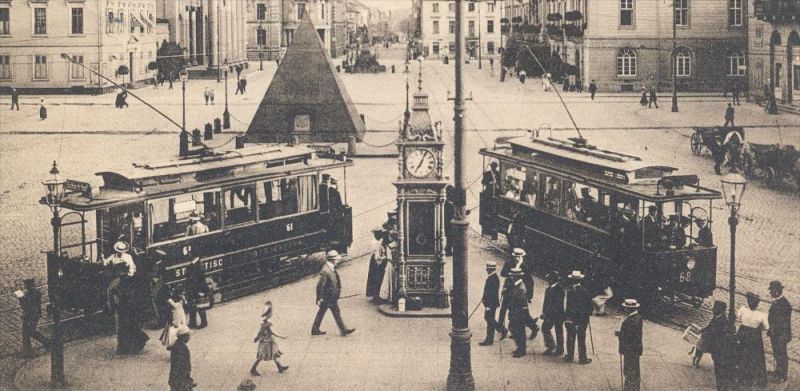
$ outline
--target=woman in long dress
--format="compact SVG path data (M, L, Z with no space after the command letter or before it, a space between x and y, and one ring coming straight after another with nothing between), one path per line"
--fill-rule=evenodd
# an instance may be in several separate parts
M756 310L761 299L757 295L748 291L747 296L747 306L741 306L737 312L737 317L741 323L737 335L739 341L738 358L738 381L741 386L767 386L767 375L762 332L769 329L768 319L766 313Z
M373 301L378 301L380 293L381 283L384 275L387 262L387 249L384 242L385 231L379 228L377 228L372 231L375 239L373 242L373 253L372 253L369 265L366 292L366 297L372 297Z
M379 294L380 299L390 303L392 303L394 298L394 262L393 254L398 245L397 241L392 240L387 245L387 260Z
M282 366L278 360L282 353L273 337L286 338L276 333L272 330L273 323L271 322L272 312L272 305L270 301L267 301L262 316L263 318L260 330L254 341L259 343L256 360L250 370L251 375L256 376L260 376L257 367L262 360L270 360L274 361L279 372L282 373L290 367Z

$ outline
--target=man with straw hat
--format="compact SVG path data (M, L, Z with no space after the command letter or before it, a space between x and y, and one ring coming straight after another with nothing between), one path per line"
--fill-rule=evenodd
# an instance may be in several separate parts
M490 346L493 344L495 331L502 332L502 328L495 319L496 311L500 304L498 293L500 285L499 277L496 272L496 262L492 261L486 261L486 271L488 275L485 282L484 287L482 302L485 308L485 313L484 318L487 324L487 332L485 340L478 344L482 346Z
M316 292L317 294L316 301L319 308L312 326L311 335L323 335L326 333L320 330L321 323L326 312L330 309L343 337L355 332L355 329L348 329L345 324L341 316L338 302L341 292L341 280L339 275L335 268L341 257L336 250L331 250L327 252L327 261L319 273L320 277L317 286Z
M585 288L581 286L581 282L584 276L580 271L575 270L570 273L568 277L572 286L565 293L565 306L567 338L567 352L564 359L567 362L573 362L575 346L577 339L579 358L579 364L588 364L593 361L587 357L586 346L586 334L593 308L591 298Z
M127 272L128 276L133 276L136 272L136 266L130 254L128 254L129 248L128 244L122 241L117 241L114 246L115 253L105 259L104 265L110 265L113 267L119 264L125 264L127 267Z
M627 315L621 326L620 330L614 333L619 339L619 353L623 359L622 368L624 379L623 391L638 391L640 388L640 366L639 359L643 352L642 337L642 319L638 312L640 305L635 299L626 299L623 303L623 307Z

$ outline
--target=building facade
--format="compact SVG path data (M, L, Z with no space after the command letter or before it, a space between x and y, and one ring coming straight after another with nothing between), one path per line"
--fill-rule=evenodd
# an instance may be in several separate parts
M655 1L633 0L546 0L542 5L543 29L552 50L577 71L575 76L588 86L588 81L595 80L601 91L634 91L643 86L669 90L674 66L679 91L699 91L722 90L734 83L746 88L747 4L744 0L665 0ZM676 50L673 63L673 19L675 23Z
M156 22L156 0L0 0L0 87L15 87L19 89L60 92L79 92L91 89L111 88L111 84L81 66L72 64L60 57L62 53L113 80L118 83L131 83L136 84L153 80L154 72L147 67L156 57L158 46L167 36L166 26Z
M246 8L250 2L231 0L157 0L158 17L168 21L169 27L169 39L178 43L186 49L186 55L187 63L191 66L203 65L215 74L226 61L229 67L245 63L247 59Z
M762 101L764 97L764 86L774 90L774 95L778 103L800 107L800 35L800 1L788 1L762 0L751 2L753 12L748 17L748 44L749 94L758 101Z
M475 58L496 55L501 45L501 3L494 1L482 1L478 2L464 2L463 7L465 45L467 56ZM422 46L422 55L428 58L452 57L455 52L455 1L427 0L421 0L420 9L420 26Z

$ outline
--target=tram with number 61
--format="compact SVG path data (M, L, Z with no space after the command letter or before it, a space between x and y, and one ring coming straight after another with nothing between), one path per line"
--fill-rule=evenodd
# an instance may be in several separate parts
M103 182L97 190L88 183L68 180L64 183L66 191L60 206L68 212L61 217L59 233L75 244L62 244L60 258L51 252L48 257L48 275L51 280L58 273L65 307L90 313L104 308L109 275L104 259L113 253L115 242L124 242L129 249L145 294L151 277L171 286L182 283L188 263L198 256L206 274L218 288L217 300L226 300L289 282L318 271L321 263L304 259L308 255L333 248L343 252L352 242L352 212L346 201L346 183L343 188L344 196L321 178L342 172L346 182L346 169L353 164L345 155L321 154L306 146L268 144L243 147L237 141L237 148L226 151L206 150L199 154L163 162L135 164L128 170L98 172ZM191 224L203 224L202 231L191 228Z
M599 287L611 287L644 301L666 298L699 306L703 299L710 296L715 288L717 247L713 244L710 228L714 200L722 198L720 192L700 186L696 175L671 175L677 168L647 162L636 156L600 149L587 143L583 138L561 140L532 135L508 140L508 145L479 151L483 156L499 163L499 169L488 171L480 201L480 222L484 235L505 234L511 246L525 247L534 267L541 272L583 270Z

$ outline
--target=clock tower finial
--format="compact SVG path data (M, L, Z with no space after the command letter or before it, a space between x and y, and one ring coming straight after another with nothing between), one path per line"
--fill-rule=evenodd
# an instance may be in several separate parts
M409 95L409 89L410 91L409 81L407 77L406 80L406 106L404 114L404 125L408 125L410 119L411 113L410 114Z
M419 72L418 81L418 89L421 93L422 89L422 61L420 60Z

